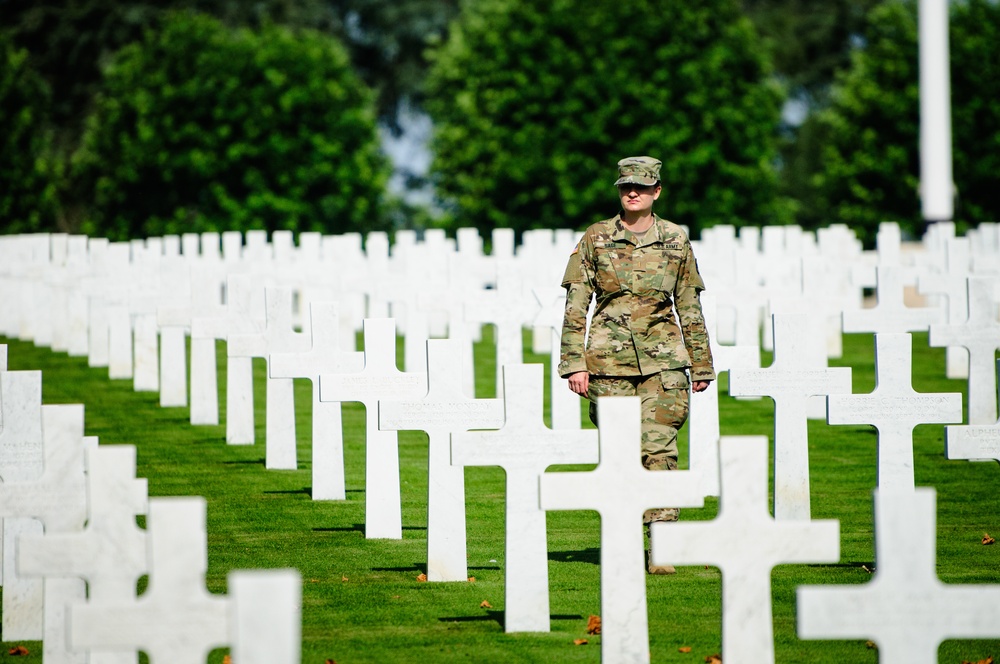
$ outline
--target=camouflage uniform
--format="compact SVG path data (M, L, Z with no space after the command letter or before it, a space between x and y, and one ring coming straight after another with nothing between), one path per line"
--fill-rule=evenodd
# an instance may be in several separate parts
M625 228L620 214L590 226L569 259L562 284L568 291L561 343L560 375L566 377L581 370L589 372L590 418L596 422L595 398L610 395L640 396L642 400L642 462L648 470L677 469L677 431L687 419L689 379L699 381L716 379L698 293L704 288L687 235L678 225L656 216L653 226L639 238ZM645 521L677 520L677 509L665 509L646 514ZM586 315L592 296L596 296L596 306L585 350Z

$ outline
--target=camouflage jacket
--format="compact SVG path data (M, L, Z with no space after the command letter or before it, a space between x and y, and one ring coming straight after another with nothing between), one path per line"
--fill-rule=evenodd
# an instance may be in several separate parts
M651 375L666 369L690 368L691 380L714 380L715 374L699 296L705 285L699 274L690 243L682 228L659 217L641 240L624 228L619 215L590 226L569 258L562 284L568 290L561 342L559 374L564 377L581 370L596 375ZM596 296L596 305L585 350L586 318L592 296Z

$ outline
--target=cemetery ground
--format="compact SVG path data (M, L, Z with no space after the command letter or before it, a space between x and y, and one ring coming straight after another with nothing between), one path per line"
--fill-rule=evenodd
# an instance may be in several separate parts
M311 501L310 383L296 380L298 470L264 469L264 361L255 359L256 445L225 445L225 350L219 341L221 426L190 426L187 408L161 408L156 393L134 393L131 380L108 380L106 368L88 368L86 358L73 358L16 340L0 339L8 345L9 369L42 369L43 403L85 403L85 434L98 436L102 445L135 444L138 455L137 475L148 479L150 496L199 495L208 499L208 590L225 594L227 573L233 569L296 567L302 574L302 663L307 664L370 662L599 662L601 636L587 633L588 619L600 614L599 518L592 512L548 512L549 579L552 621L550 633L504 634L504 474L500 468L467 467L466 472L469 582L431 583L419 580L426 562L427 445L423 432L400 432L399 442L403 508L403 540L366 540L364 534L364 408L359 404L344 405L347 501ZM777 662L877 662L877 650L864 641L803 641L795 633L795 589L801 585L866 583L875 567L871 492L876 482L876 431L869 426L834 426L812 419L809 424L812 518L840 521L841 557L837 564L778 566L772 573L775 649ZM983 545L985 534L1000 535L1000 470L995 462L954 461L945 459L943 425L920 425L914 431L915 481L937 491L937 575L945 583L1000 583L1000 545ZM721 575L715 567L685 566L672 576L647 576L651 661L700 663L721 650ZM719 397L722 435L773 435L773 401L730 399L724 374ZM913 387L917 392L965 392L965 381L944 379L944 348L929 348L927 334L913 334ZM875 387L873 335L853 334L844 336L844 355L830 365L853 367L853 393L870 393ZM999 640L953 640L942 643L938 661L957 664L1000 657ZM493 397L494 349L489 326L476 347L477 397ZM2 642L2 661L41 662L41 643ZM718 502L709 497L705 509L682 509L681 520L712 519ZM525 362L547 364L547 357L525 352ZM681 466L686 467L686 431L681 434ZM740 547L742 543L719 538L719 548ZM16 657L8 652L20 644L30 652ZM208 660L218 664L227 652L219 649Z

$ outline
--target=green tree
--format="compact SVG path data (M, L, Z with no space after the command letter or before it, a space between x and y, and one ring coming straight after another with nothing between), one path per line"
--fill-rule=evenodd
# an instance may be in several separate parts
M853 225L867 244L872 245L880 221L897 220L911 235L920 236L923 231L919 195L919 81L916 7L912 1L892 0L871 11L863 45L854 54L851 68L842 74L832 94L831 107L816 118L825 137L821 152L821 168L813 179L822 209L827 210L827 219ZM1000 167L1000 55L994 47L1000 34L1000 6L988 0L970 0L951 4L950 40L953 123L954 176L958 187L956 220L972 224L997 218L1000 209L995 192L996 173Z
M387 164L379 151L371 94L351 70L345 50L333 39L309 30L294 31L269 24L258 31L231 29L204 15L178 13L165 20L162 29L123 49L107 69L104 91L88 124L83 145L74 159L74 175L81 197L88 202L83 232L120 239L208 229L249 229L339 232L379 227Z
M881 0L825 0L821 2L806 0L742 0L744 11L754 24L772 56L776 73L786 82L791 96L810 107L823 106L837 70L845 68L849 64L852 41L862 33L866 13Z
M775 134L782 94L769 78L769 66L753 28L733 0L697 3L619 2L596 0L584 8L568 0L539 3L522 0L467 2L446 43L434 55L426 105L436 123L432 171L439 192L461 223L488 231L494 227L528 228L585 225L615 212L616 194L611 185L618 158L645 153L661 159L664 192L657 210L692 229L723 223L782 223L787 212L776 196Z
M49 176L46 155L49 138L45 128L45 121L48 110L49 91L39 74L29 66L27 52L14 49L9 40L0 35L0 142L0 229L9 233L38 231L51 221L55 191Z

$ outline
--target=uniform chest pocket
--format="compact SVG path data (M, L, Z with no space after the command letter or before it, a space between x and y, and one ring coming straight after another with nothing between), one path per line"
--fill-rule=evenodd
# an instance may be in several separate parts
M672 294L677 281L677 276L681 263L681 253L657 248L646 252L637 257L636 274L639 275L640 287L646 291L658 291Z
M607 294L611 294L621 292L622 288L617 272L617 268L618 256L615 254L614 249L598 248L595 254L595 265L597 286L600 291Z

